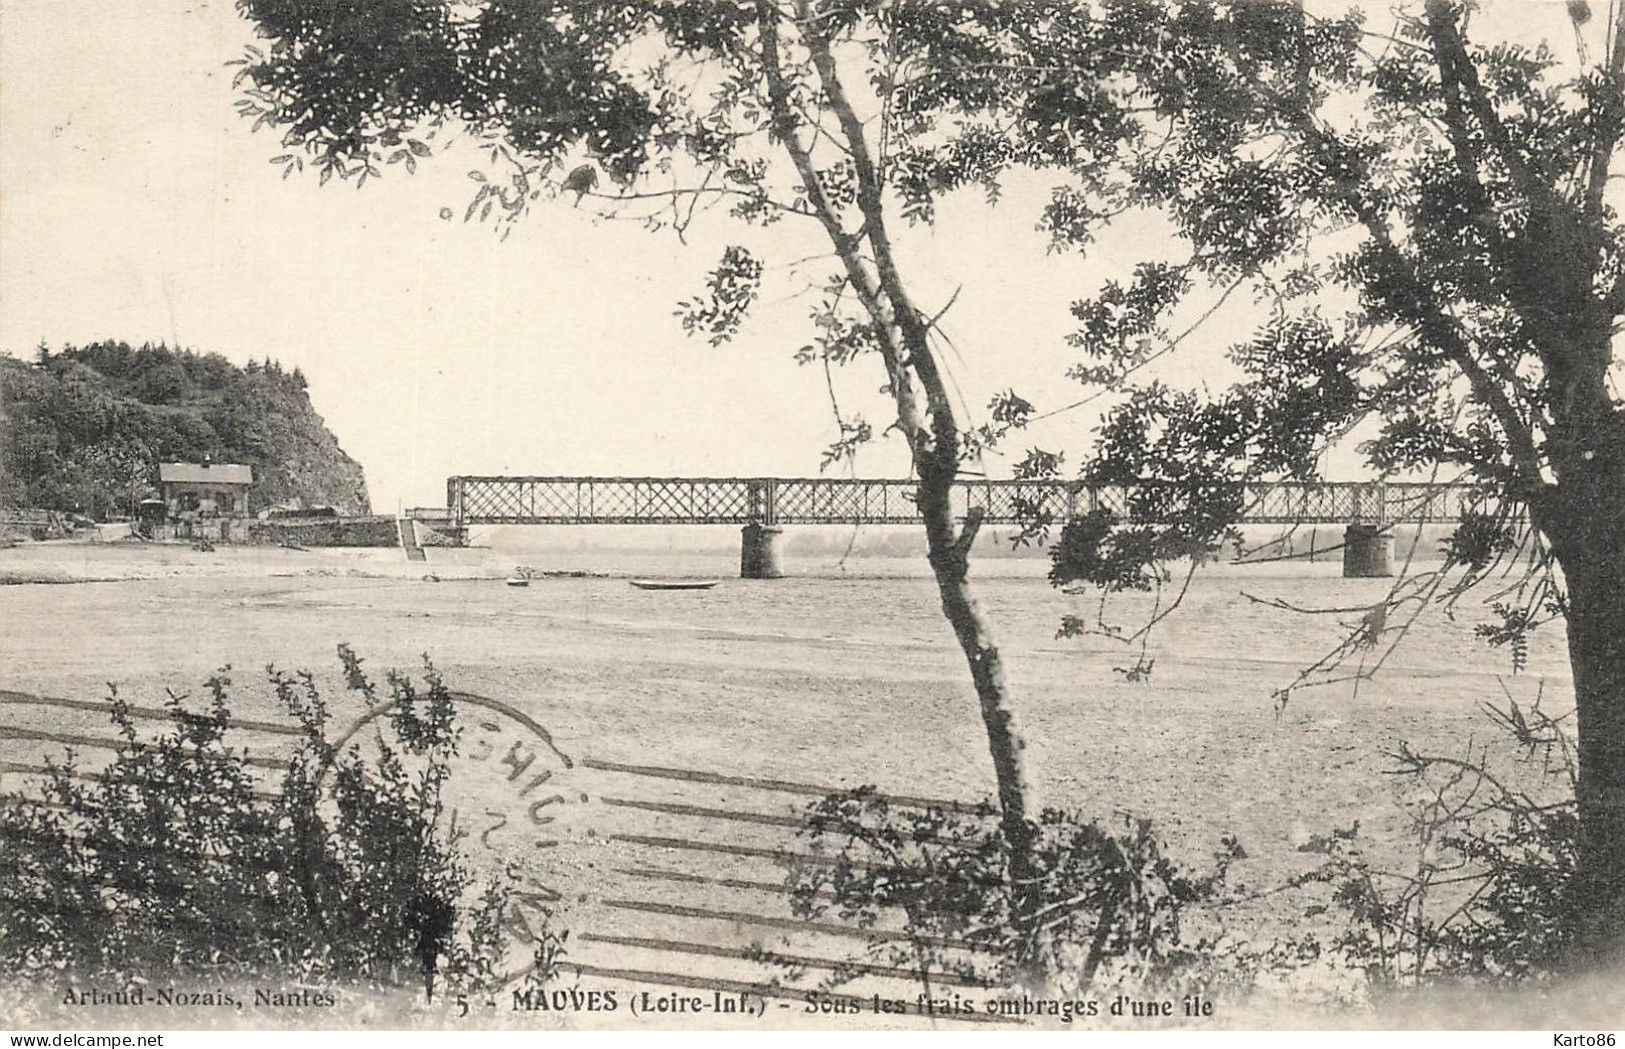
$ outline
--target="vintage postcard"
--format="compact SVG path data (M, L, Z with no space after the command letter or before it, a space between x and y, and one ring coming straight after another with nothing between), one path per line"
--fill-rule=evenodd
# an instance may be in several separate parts
M1535 1030L1563 1045L1611 1045L1625 1010L1625 418L1616 335L1625 306L1625 6L1602 0L976 0L78 0L0 0L0 1027L18 1031L348 1030L913 1031Z

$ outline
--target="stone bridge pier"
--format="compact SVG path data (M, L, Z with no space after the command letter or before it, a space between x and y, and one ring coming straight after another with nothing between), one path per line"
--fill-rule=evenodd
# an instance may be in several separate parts
M1343 569L1342 574L1344 578L1384 578L1393 576L1392 550L1393 534L1379 525L1360 523L1350 523L1345 527L1343 553Z
M783 530L778 524L776 478L751 481L748 494L750 521L742 528L740 570L741 579L777 579L783 576L779 543Z
M1353 490L1353 519L1345 526L1342 574L1344 578L1387 578L1393 575L1392 547L1393 535L1387 520L1387 493L1385 483L1379 482L1365 488Z
M783 530L779 527L749 522L742 529L741 563L740 578L745 579L777 579L783 576L779 545Z

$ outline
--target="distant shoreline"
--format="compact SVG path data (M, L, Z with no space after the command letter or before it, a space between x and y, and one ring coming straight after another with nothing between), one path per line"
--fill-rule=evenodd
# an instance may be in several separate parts
M737 578L738 570L737 536L723 536L730 545L718 542L622 545L626 530L597 542L553 528L533 528L516 537L512 528L481 537L490 545L428 548L427 562L408 562L398 547L300 547L218 544L208 551L180 542L53 540L20 543L0 550L0 585L49 585L203 577L263 578L348 577L435 582L505 579L520 565L530 568L538 580L574 577L623 578L642 576ZM790 543L784 557L787 578L909 579L930 577L924 551L903 552L888 548L808 546ZM1322 547L1317 536L1313 561L1303 537L1291 548L1250 545L1249 563L1234 561L1231 550L1201 570L1245 578L1249 575L1338 576L1340 572L1339 536ZM979 545L972 558L972 578L1045 578L1050 563L1047 549L1015 555ZM1417 565L1438 566L1440 545L1425 533L1412 558ZM1393 555L1396 573L1411 555L1412 531L1396 536Z

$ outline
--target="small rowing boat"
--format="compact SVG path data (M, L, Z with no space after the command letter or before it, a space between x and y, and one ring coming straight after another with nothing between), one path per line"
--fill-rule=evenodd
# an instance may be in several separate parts
M512 587L527 587L531 584L529 577L516 576L505 579L506 585Z
M663 591L672 590L705 590L716 586L720 580L667 580L633 579L629 583L638 589Z

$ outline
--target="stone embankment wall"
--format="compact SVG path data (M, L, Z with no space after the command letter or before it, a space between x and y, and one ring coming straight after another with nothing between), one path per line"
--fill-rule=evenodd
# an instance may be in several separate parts
M306 547L393 547L399 544L395 518L387 515L311 518L285 518L272 521L251 521L247 529L249 542L267 545L290 545Z

